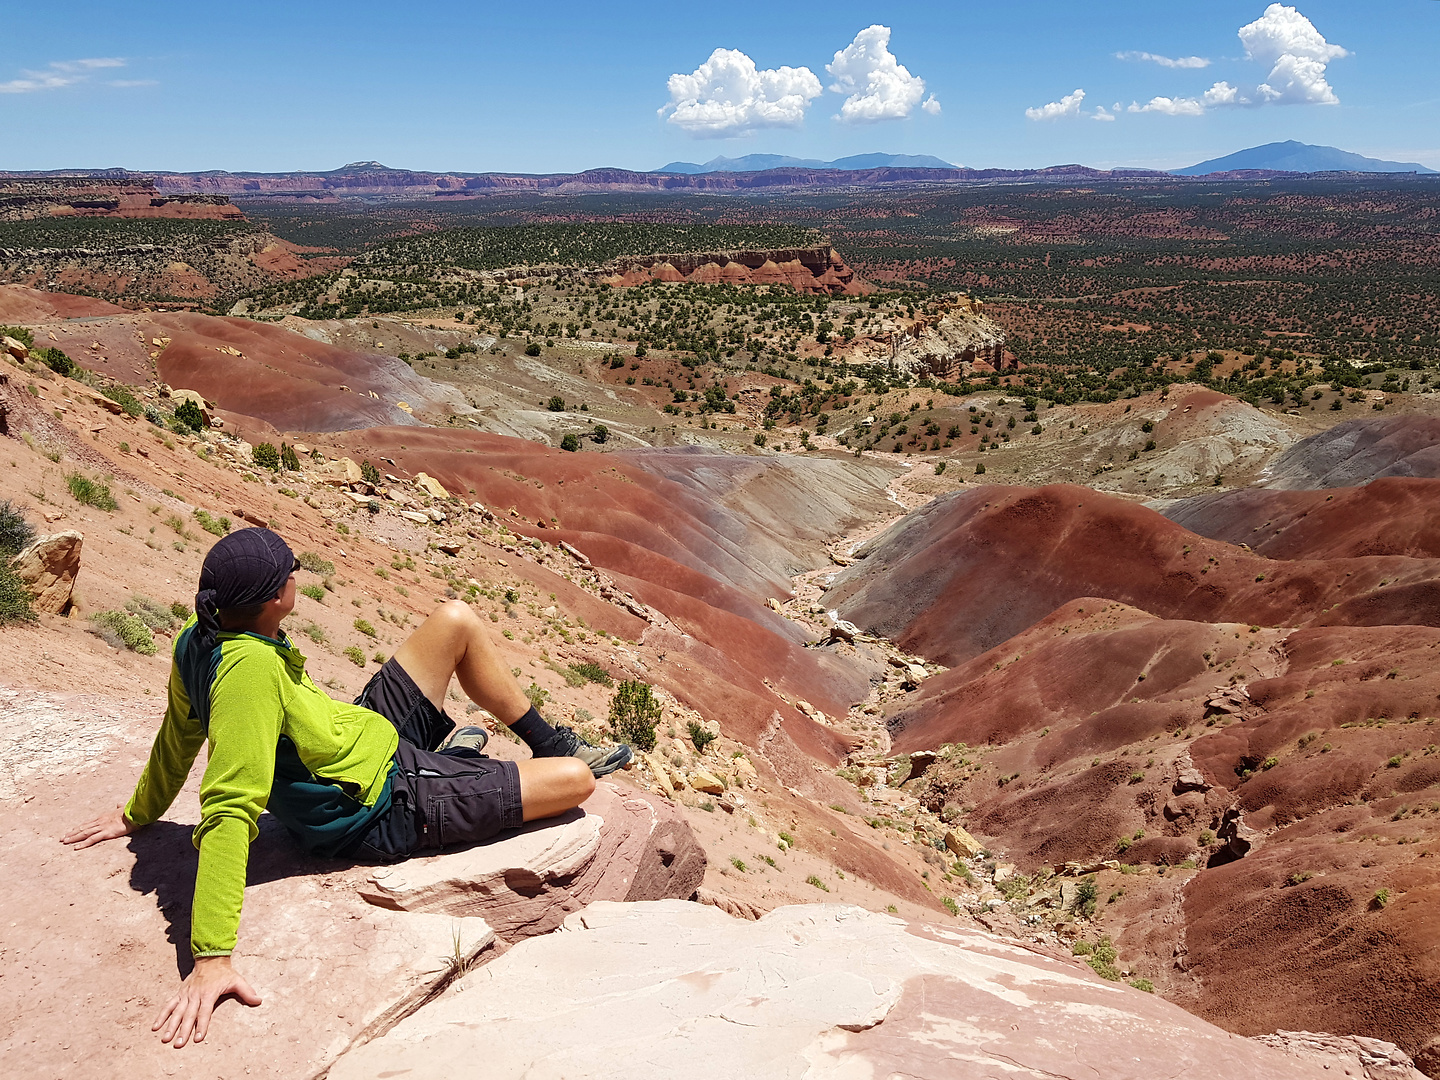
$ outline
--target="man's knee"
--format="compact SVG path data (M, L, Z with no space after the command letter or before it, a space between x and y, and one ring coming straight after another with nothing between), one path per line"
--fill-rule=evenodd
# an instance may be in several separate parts
M558 759L567 765L567 773L566 780L574 798L574 805L579 805L589 798L596 788L596 781L588 765L576 758Z
M443 627L458 636L462 636L480 625L479 620L472 608L463 601L455 599L445 601L437 606L428 618L436 621Z

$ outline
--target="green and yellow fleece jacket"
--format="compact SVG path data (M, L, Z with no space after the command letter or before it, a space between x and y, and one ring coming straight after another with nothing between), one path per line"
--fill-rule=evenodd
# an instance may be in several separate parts
M202 670L182 671L192 660L187 646L196 626L194 616L176 637L168 693L168 707L147 765L123 813L137 827L151 823L167 811L186 779L203 742L209 741L208 761L200 787L201 819L192 837L200 856L192 912L192 950L195 957L228 955L235 947L247 870L249 846L258 833L258 816L268 808L308 851L327 856L343 851L389 806L394 753L399 739L393 725L376 712L329 698L305 673L305 658L287 638L273 639L252 633L222 632L210 656L197 659ZM208 729L193 707L185 686L208 687Z

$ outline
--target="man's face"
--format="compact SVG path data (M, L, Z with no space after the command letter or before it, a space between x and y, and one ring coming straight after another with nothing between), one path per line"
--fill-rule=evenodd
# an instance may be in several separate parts
M294 609L296 604L297 588L296 575L292 572L277 597L280 605L281 617L287 617Z

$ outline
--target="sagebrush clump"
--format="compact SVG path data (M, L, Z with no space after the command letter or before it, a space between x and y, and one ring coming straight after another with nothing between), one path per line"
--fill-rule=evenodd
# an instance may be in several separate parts
M150 629L139 615L112 610L99 612L91 615L92 631L115 648L124 648L145 656L155 655L157 648Z
M637 681L623 681L618 685L610 705L610 721L613 732L618 739L643 751L653 750L656 745L656 727L661 717L662 707L654 698L651 685Z

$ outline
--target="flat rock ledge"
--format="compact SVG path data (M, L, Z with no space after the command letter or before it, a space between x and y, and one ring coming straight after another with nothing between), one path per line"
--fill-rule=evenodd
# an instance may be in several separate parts
M667 801L601 780L587 803L568 815L536 823L492 842L377 869L359 892L371 904L406 911L482 917L504 943L512 943L557 929L570 914L596 901L636 901L691 898L702 883L707 858L688 825Z
M1081 966L966 928L921 924L844 905L786 906L753 921L735 919L713 907L676 900L640 903L597 902L566 918L560 932L527 940L451 985L444 994L378 1038L339 1057L328 1080L363 1080L391 1076L666 1079L692 1075L761 1080L894 1077L1131 1080L1203 1075L1207 1080L1322 1080L1347 1073L1226 1032L1151 994L1100 979Z

